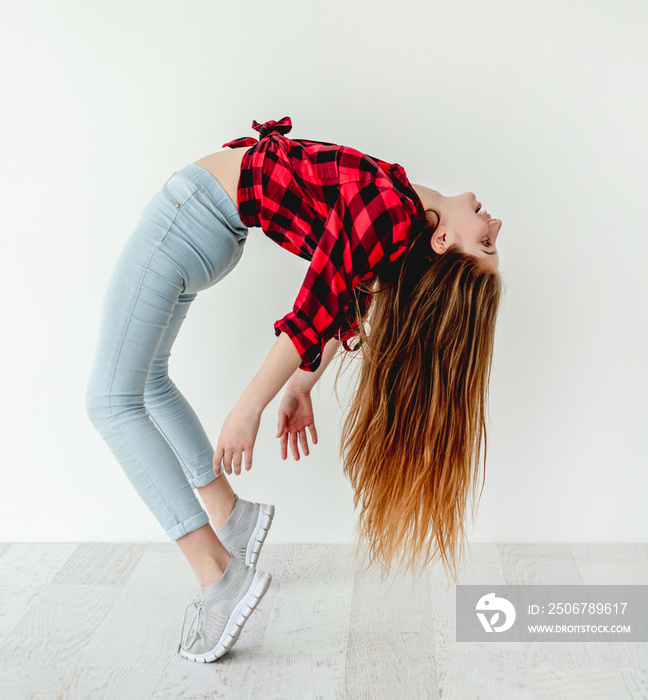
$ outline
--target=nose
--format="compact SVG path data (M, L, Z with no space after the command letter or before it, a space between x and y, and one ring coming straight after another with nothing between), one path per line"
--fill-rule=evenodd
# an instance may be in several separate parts
M498 219L491 219L488 223L489 227L489 232L492 237L496 239L498 235L502 225L502 221Z

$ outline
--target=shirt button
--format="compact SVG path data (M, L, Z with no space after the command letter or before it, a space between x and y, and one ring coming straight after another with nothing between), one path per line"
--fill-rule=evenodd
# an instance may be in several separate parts
M176 202L175 205L176 208L180 207L180 204Z

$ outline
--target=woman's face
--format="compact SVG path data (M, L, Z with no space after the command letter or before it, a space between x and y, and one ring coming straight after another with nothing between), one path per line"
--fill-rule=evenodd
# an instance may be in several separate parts
M436 253L441 254L450 246L456 243L462 251L476 256L495 269L500 265L496 242L502 224L501 220L492 218L471 191L452 197L447 197L427 187L416 185L415 189L425 207L432 207L440 213L441 219L431 239L431 246Z

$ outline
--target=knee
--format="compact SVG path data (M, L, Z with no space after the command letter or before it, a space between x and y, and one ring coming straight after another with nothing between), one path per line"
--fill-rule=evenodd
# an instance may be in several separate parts
M152 367L146 380L144 392L145 396L152 398L158 394L163 394L169 391L172 386L168 371L168 365L160 367Z
M145 410L143 394L133 394L123 391L109 391L100 383L91 380L86 387L85 400L86 414L95 427L100 430L109 426L113 426L122 419L126 419L133 414Z
M106 424L111 418L110 403L110 396L98 388L92 380L87 385L85 395L85 406L86 414L92 423L96 428L100 428Z

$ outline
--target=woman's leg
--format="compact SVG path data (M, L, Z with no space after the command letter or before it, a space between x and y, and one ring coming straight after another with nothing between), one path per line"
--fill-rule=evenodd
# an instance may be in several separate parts
M221 577L231 557L213 530L221 527L229 518L235 503L234 492L223 471L217 478L212 472L204 473L206 463L211 464L214 450L194 410L169 376L169 361L171 350L191 303L198 294L180 294L171 319L165 331L147 377L144 396L145 407L151 419L176 455L190 483L203 482L208 478L213 479L205 486L196 486L211 522L177 539L177 543L193 570L200 587L209 586Z
M213 470L205 474L205 465L211 462L214 451L201 423L194 410L169 376L169 360L173 344L186 317L191 303L198 296L195 292L191 294L180 294L147 376L144 393L145 410L176 456L189 483L203 482L208 478L213 480L208 484L197 488L209 515L211 522L175 540L192 568L200 587L209 586L221 577L231 558L214 531L227 521L235 501L234 492L223 472L216 479ZM211 494L212 498L203 498L203 491Z
M172 347L196 293L180 295L171 319L161 341L147 378L144 396L145 406L152 420L174 451L189 481L198 491L209 516L213 528L218 529L228 520L235 503L234 491L223 471L217 479L213 473L212 462L214 450L198 417L191 406L169 376L169 363Z
M86 396L88 415L146 504L172 540L178 541L201 585L208 585L221 575L230 556L217 538L193 490L220 480L212 507L222 508L231 488L224 478L214 475L212 465L213 450L193 410L167 377L168 357L177 332L197 291L208 288L228 273L240 259L247 230L239 223L233 227L214 207L204 191L186 176L177 172L150 202L119 257L106 292L98 341Z

